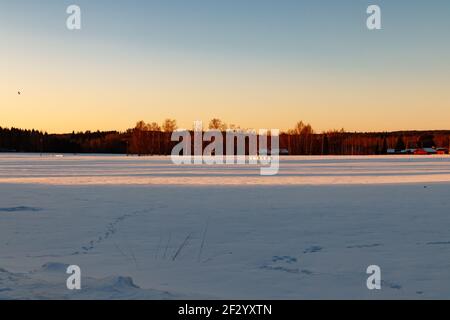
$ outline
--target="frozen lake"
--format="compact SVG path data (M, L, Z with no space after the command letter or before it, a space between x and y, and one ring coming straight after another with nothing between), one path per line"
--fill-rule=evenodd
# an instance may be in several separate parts
M450 156L414 156L332 157L281 157L279 174L275 176L263 177L259 175L259 167L248 165L191 165L175 166L168 157L139 157L111 156L41 155L11 154L0 156L0 183L60 185L179 185L206 185L210 186L237 185L304 185L367 184L442 182L450 182Z
M261 177L256 166L175 166L165 157L88 156L66 156L2 154L0 158L0 299L23 298L114 298L159 299L188 298L272 299L353 298L371 299L384 298L448 298L450 291L450 156L412 157L282 157L279 176ZM67 291L65 267L74 264L82 268L82 290L78 292ZM382 291L369 291L366 286L368 265L379 265L382 270Z

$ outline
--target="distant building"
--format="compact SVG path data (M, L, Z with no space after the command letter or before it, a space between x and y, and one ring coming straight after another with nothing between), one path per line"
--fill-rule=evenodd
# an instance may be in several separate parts
M394 154L398 155L413 154L415 150L416 149L406 149L402 150L396 149L389 149L387 150L387 154L395 155Z
M420 149L416 149L414 152L415 155L432 155L437 154L437 153L436 149L432 148L418 148Z
M393 149L389 149L387 150L387 154L392 155L404 155L408 154L419 155L434 155L438 154L440 155L449 154L449 149L445 148L418 148L416 149L407 149L403 150Z
M283 156L289 155L289 153L288 149L282 148L283 149L279 149L279 155L285 155Z
M436 151L436 153L440 155L449 154L449 149L445 148L437 148Z
M274 150L263 149L259 150L258 154L261 155L270 155L279 153L278 154L278 155L283 156L289 155L289 153L288 149L283 148L281 149L272 149Z

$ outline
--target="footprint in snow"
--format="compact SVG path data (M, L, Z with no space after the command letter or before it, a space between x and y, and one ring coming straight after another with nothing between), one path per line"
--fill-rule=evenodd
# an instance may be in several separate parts
M37 212L42 210L42 209L34 207L20 206L16 207L2 208L0 208L0 212Z
M297 258L289 256L273 256L272 261L273 262L284 262L288 264L291 264L297 262Z
M323 249L323 247L319 246L312 246L310 247L309 247L302 252L305 254L316 253L322 251Z
M382 287L389 287L389 288L398 290L402 289L402 286L398 284L388 281L382 280L381 283Z
M382 244L376 243L374 244L369 244L359 245L347 246L348 249L352 249L356 248L360 249L367 248L372 248L382 246Z
M450 245L450 241L444 241L442 242L428 242L427 245Z
M273 256L271 262L271 263L261 266L260 268L264 270L277 271L279 271L292 274L297 274L312 275L313 273L312 271L308 270L301 269L297 267L295 267L295 265L298 261L298 259L294 257L285 255L287 256Z

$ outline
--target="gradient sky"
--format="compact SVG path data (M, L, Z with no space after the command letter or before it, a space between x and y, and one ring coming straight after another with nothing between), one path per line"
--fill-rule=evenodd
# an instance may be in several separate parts
M310 122L317 131L342 127L350 131L375 131L413 129L450 129L450 0L371 0L108 0L0 0L0 126L7 127L35 128L52 132L63 132L83 130L123 130L133 126L140 119L159 122L168 117L177 119L181 127L191 128L194 120L207 121L214 117L249 128L290 128L299 120ZM378 4L382 7L383 31L369 31L366 27L366 9L369 4ZM66 7L76 3L82 8L82 30L74 32L66 29Z

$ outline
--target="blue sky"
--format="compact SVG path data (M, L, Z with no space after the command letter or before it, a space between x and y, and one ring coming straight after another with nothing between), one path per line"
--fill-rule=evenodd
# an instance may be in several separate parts
M11 79L27 77L27 72L36 76L42 72L38 64L49 70L45 78L66 87L74 83L61 76L61 69L78 79L90 77L87 70L106 76L86 79L91 89L98 86L99 92L114 92L120 78L124 95L154 89L160 92L186 93L180 87L189 82L185 91L197 93L185 102L189 109L199 105L197 117L219 116L230 122L244 121L243 126L268 126L271 116L261 111L260 122L247 116L234 116L247 104L252 114L258 111L256 92L271 88L280 95L285 106L275 105L276 95L261 98L263 108L281 108L282 113L272 126L286 127L289 121L305 116L322 131L332 126L360 130L404 129L415 127L425 120L427 126L433 126L433 118L420 119L420 105L414 105L412 111L409 93L424 85L427 95L417 101L440 95L440 103L435 108L436 113L444 111L448 97L440 86L449 84L450 46L448 39L450 28L450 2L443 0L422 1L344 0L189 0L127 0L80 0L76 1L46 0L0 0L0 35L3 40L0 45L2 62L10 72L20 69L20 64L28 67L11 75ZM138 95L123 121L131 121L135 118L154 118L175 117L186 123L193 121L178 99L171 100L166 96ZM385 126L372 123L357 124L358 118L349 119L341 113L353 113L366 99L370 100L380 86L380 112L392 111L396 122ZM76 4L82 8L82 31L70 32L65 28L66 6ZM378 4L382 9L382 31L369 31L366 27L366 9L369 4ZM298 97L285 88L295 91L322 92L330 95L329 101L318 101L313 98ZM397 110L385 105L389 100L390 88L397 83L400 87L398 92L406 98L395 100ZM336 93L329 88L360 91L352 106L351 98L333 97ZM124 129L128 125L112 118L99 127ZM7 125L32 125L30 121L22 123L11 110ZM217 104L212 103L213 98L202 100L202 89L216 92ZM227 111L219 99L236 92L236 99L229 98ZM76 83L75 88L86 96L78 102L83 105L89 90ZM367 117L374 115L377 104L373 102L368 105ZM408 122L401 116L410 111L416 121ZM329 113L338 116L336 123L323 119ZM42 98L43 109L51 114L48 100ZM50 124L43 124L44 129L65 130ZM98 109L105 111L106 102L98 101ZM20 106L25 112L33 108L25 103ZM117 100L126 101L126 96L117 96ZM55 114L55 121L65 121ZM317 113L311 113L310 107L317 109ZM42 84L40 91L49 89ZM246 90L255 94L246 96ZM290 93L292 98L283 100ZM330 106L335 100L337 107Z

